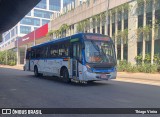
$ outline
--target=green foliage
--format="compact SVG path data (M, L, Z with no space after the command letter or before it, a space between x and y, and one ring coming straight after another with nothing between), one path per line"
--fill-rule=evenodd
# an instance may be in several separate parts
M116 35L118 39L122 39L124 43L127 43L128 35L128 29L124 29L123 31L119 30L121 31L118 31L117 35Z
M160 74L160 66L159 67L158 65L157 70Z
M144 63L151 63L151 54L146 54L144 59Z
M143 60L142 61L143 58L141 54L135 57L135 59L137 64L141 64Z
M16 52L13 51L13 50L10 50L6 51L1 51L0 54L0 64L7 65L13 65L11 66L16 65Z
M51 37L52 36L54 32L52 30L48 32L46 36L49 37Z
M118 70L119 71L127 71L128 68L131 69L131 64L126 61L119 61Z
M160 54L156 54L155 53L154 58L153 60L155 64L160 65Z
M160 72L160 67L157 66L159 65L153 64L153 65L148 63L136 65L131 65L131 63L129 63L126 61L120 61L118 67L118 71L121 72L134 72L132 73L137 72L152 73Z
M85 26L83 21L82 21L78 23L77 26L77 31L79 32L83 32L85 27L83 26Z
M150 34L151 30L152 32L152 27L149 25L147 25L143 27L139 27L137 30L137 36L139 37L142 32L145 38L146 37Z

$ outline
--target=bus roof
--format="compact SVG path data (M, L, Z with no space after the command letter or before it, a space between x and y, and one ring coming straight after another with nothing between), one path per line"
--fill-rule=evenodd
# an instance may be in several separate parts
M43 43L35 46L30 47L32 48L35 48L43 46L54 43L61 42L69 40L76 38L80 38L84 36L85 35L91 35L95 36L93 35L100 36L105 36L109 38L110 37L105 35L93 33L79 33L66 37L62 38L58 38L50 41L48 42Z

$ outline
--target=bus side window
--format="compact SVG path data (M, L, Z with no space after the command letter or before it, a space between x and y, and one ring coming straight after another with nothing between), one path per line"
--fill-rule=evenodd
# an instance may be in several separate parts
M30 56L30 51L27 51L26 56L26 60L29 60Z
M34 59L35 57L35 53L36 55L35 50L32 50L31 53L31 59Z
M58 57L59 56L58 49L58 45L50 45L49 57L54 58Z
M41 56L41 52L42 54L41 49L42 48L37 48L36 53L36 58L40 58Z

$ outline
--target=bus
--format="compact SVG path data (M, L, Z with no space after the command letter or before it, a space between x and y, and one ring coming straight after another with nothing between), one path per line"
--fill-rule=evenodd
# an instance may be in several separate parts
M115 79L117 75L117 64L115 51L115 47L112 39L108 36L99 34L87 33L79 33L74 35L63 38L57 39L34 46L27 49L26 56L25 70L34 72L35 77L36 76L45 75L52 76L56 76L60 78L64 81L67 82L72 82L70 81L84 83L95 81L104 80Z

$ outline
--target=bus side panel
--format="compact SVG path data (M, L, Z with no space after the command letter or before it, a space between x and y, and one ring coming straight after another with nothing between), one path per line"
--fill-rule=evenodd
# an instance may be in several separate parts
M50 59L46 60L46 61L44 65L44 70L47 75L53 75L58 76L58 72L57 68L58 70L57 66L58 64L56 59Z
M34 63L35 60L31 59L30 62L30 71L34 71L34 67L35 63L34 65L35 61Z
M44 73L45 60L44 59L40 59L36 61L35 64L35 66L36 64L38 68L38 72L43 73Z

